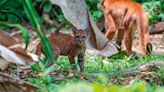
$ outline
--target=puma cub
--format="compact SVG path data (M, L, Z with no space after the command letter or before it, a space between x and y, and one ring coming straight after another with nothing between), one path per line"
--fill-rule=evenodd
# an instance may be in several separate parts
M78 29L74 27L72 28L74 37L69 34L65 34L58 32L56 32L50 35L48 38L54 51L54 54L55 58L58 58L59 54L60 55L68 56L70 64L75 64L75 56L79 57L78 58L78 63L80 68L80 72L83 72L84 70L84 56L86 48L85 39L86 41L87 35L87 30L84 30ZM40 42L37 48L36 53L36 54L40 56L41 52L43 52L43 49ZM72 65L72 69L76 69L76 65Z

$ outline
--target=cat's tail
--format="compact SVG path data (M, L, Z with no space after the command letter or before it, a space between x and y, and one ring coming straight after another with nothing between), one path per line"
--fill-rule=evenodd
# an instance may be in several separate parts
M60 33L60 29L67 24L65 22L61 24L60 23L59 28L58 26L54 33L55 34L59 34Z

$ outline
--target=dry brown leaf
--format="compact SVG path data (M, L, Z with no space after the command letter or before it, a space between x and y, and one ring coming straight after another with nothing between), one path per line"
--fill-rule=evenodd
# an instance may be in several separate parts
M124 85L128 85L130 82L130 80L125 78L126 79L122 79L118 80L118 82Z
M153 73L151 72L142 72L136 77L142 78L147 76Z
M80 77L80 80L88 80L88 78L86 77Z
M38 61L38 57L37 56L33 54L29 54L24 50L20 47L21 46L16 44L18 44L16 40L13 37L2 31L0 31L0 53L1 59L0 64L1 62L0 66L1 64L0 68L1 70L5 70L6 67L7 69L7 67L11 62L17 64L21 64L25 65L27 62L28 61Z
M9 76L5 75L1 73L0 74L0 91L3 92L37 92L38 87L34 86L31 84L19 79L13 78Z
M24 49L23 50L21 46L14 38L3 31L0 31L0 44L1 44L6 47L10 49L15 52L15 53L19 55L25 59L29 61L32 61L34 59L29 55L28 55L26 51Z
M12 37L5 32L4 31L0 31L0 43L5 46L8 47L13 45L17 43L17 41Z

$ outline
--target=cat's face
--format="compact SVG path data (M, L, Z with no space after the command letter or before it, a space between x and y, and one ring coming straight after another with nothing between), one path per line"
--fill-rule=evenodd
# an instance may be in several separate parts
M78 30L75 28L73 28L73 32L75 40L77 45L85 45L85 41L87 37L87 31L85 30Z

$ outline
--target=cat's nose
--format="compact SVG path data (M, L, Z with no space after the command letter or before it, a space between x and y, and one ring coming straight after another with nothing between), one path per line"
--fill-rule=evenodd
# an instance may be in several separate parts
M82 44L84 42L80 40L79 43Z
M82 42L83 41L79 41L80 45Z

